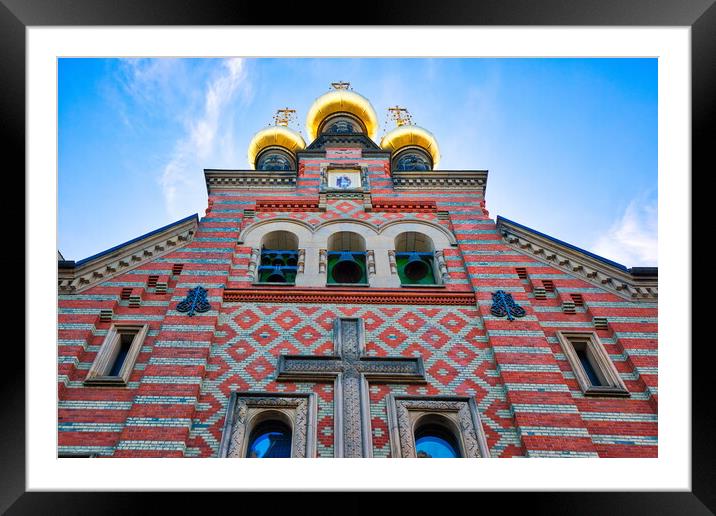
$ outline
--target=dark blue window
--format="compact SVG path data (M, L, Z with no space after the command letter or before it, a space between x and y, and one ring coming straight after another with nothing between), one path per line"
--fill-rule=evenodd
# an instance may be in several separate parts
M578 356L584 370L593 386L601 386L602 384L597 375L587 355L586 349L576 349L577 356Z
M120 334L120 343L118 352L116 358L108 375L111 376L119 376L120 372L125 361L132 343L134 335Z
M415 433L416 453L418 458L456 458L460 457L459 447L454 435L447 429L439 425L423 425L418 428Z
M426 171L430 170L430 164L426 158L417 153L408 153L399 157L396 164L396 169L400 171Z
M290 160L286 157L277 153L272 153L261 156L257 165L257 170L279 171L286 170L291 170L292 168Z
M258 425L251 433L247 453L247 457L254 458L287 458L291 456L291 429L285 424L278 421L264 421Z

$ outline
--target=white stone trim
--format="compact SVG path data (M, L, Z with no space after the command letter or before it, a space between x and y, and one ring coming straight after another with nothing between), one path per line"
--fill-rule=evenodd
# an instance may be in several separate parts
M452 171L442 170L420 171L402 171L392 170L392 176L393 188L396 190L432 190L436 189L457 190L476 191L484 194L486 187L488 172L479 170L471 171Z
M256 425L268 419L278 419L290 426L292 434L291 458L315 458L317 454L317 395L313 393L304 394L296 393L232 392L229 401L219 453L220 457L245 458L251 431Z
M381 226L379 232L382 235L395 239L399 234L411 231L424 234L431 239L435 250L447 248L457 245L457 241L453 233L441 225L432 223L427 221L409 220L395 220L387 223Z
M585 395L596 396L629 396L629 392L598 336L595 332L569 332L557 331L556 336L565 355L570 364L580 388ZM584 369L574 347L573 341L587 341L587 352L592 358L591 362L599 376L607 385L603 386L593 386Z
M239 237L239 243L244 246L260 248L263 240L267 234L277 231L286 231L294 234L298 239L298 247L303 248L307 242L312 239L313 227L309 224L303 221L286 217L278 217L270 219L260 220L253 223L244 229Z
M63 268L58 270L58 289L61 294L80 293L102 282L107 281L119 275L123 274L157 258L177 250L191 242L197 230L198 223L197 218L193 217L183 223L174 225L161 232L150 235L145 238L125 244L111 252L98 257L73 268Z
M652 302L658 299L658 280L657 276L643 277L635 276L628 272L592 257L575 249L561 245L543 236L514 225L503 219L498 219L497 229L500 233L505 244L514 249L530 256L559 270L566 272L572 276L581 279L630 301L643 301Z
M329 238L339 232L352 232L361 236L365 242L365 248L372 252L373 257L368 264L370 271L368 278L370 287L389 288L397 288L401 286L399 278L391 266L390 253L395 250L395 238L405 232L415 232L423 234L430 239L436 252L453 246L456 242L454 235L444 227L425 221L403 220L393 221L379 227L364 221L349 219L341 219L326 221L314 227L303 221L283 217L255 222L243 230L239 243L245 246L259 249L265 235L275 231L287 231L293 233L298 239L298 248L304 250L304 268L296 276L296 286L324 287L327 283L325 258L321 253L328 249ZM436 281L446 278L438 262L435 263Z
M84 385L116 385L123 386L127 384L144 341L148 333L149 326L147 324L141 325L113 324L107 334L84 381ZM131 346L128 352L118 376L109 376L110 370L119 350L122 334L134 334Z
M462 458L490 458L490 453L475 398L459 396L421 396L399 395L391 393L387 398L388 422L392 457L416 457L414 433L416 423L424 417L433 415L445 418L457 432L455 436L461 449Z

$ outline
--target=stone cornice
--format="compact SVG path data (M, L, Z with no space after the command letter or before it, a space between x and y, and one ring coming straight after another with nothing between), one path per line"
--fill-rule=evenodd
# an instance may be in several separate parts
M372 197L372 207L373 211L390 212L422 212L433 213L438 211L436 201L432 199L412 199L380 198Z
M629 300L655 302L658 298L658 272L656 268L635 268L629 269L617 263L603 258L504 218L497 216L497 228L506 244L519 251L527 253L540 261Z
M476 306L476 300L474 292L456 292L437 289L433 291L414 291L379 289L368 289L362 290L343 288L307 288L278 287L274 288L262 288L224 289L223 302L323 303L374 304L422 305L443 305Z
M93 256L77 262L71 261L58 261L58 289L60 294L66 294L79 293L97 284L129 271L147 262L184 246L192 240L198 226L198 217L196 214Z
M319 211L319 206L320 198L310 199L274 199L271 198L267 199L260 199L256 201L255 210L257 213L262 212L300 212Z
M205 169L204 172L207 191L210 195L213 189L271 189L290 190L295 189L296 185L297 175L297 171L268 171L246 170L225 170Z
M484 193L486 189L488 170L461 171L435 170L431 171L393 171L392 174L393 185L396 190L440 190L444 189L453 190L476 190Z

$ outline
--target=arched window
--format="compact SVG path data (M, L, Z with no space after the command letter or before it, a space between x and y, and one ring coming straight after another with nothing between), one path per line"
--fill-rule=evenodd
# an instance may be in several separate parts
M400 171L428 171L432 169L431 162L427 155L420 150L415 149L411 149L400 153L394 161L393 169Z
M353 124L347 120L340 120L331 124L326 132L330 133L341 134L349 134L355 132Z
M262 242L260 262L258 269L258 283L294 284L297 271L298 257L298 239L293 233L286 231L275 231L265 235Z
M277 419L269 419L261 422L254 427L250 434L246 456L250 458L287 458L291 457L291 450L292 432L290 427L285 423Z
M452 424L445 417L434 415L436 416L425 416L416 423L414 434L416 454L417 458L457 458L462 457L461 449Z
M275 149L271 149L262 153L257 160L256 169L266 171L281 171L292 170L294 169L293 160L284 152Z
M321 125L319 132L321 134L346 134L365 133L365 129L359 119L346 113L342 113L326 118Z
M395 240L395 256L398 274L402 285L436 285L435 263L434 248L431 239L422 233L414 232L405 232L398 235Z
M355 232L337 232L328 238L327 269L327 284L368 284L367 275L365 241L362 236Z

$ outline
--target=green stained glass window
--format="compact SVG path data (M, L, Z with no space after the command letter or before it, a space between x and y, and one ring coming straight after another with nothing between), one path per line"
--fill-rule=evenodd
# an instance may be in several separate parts
M327 279L328 284L367 284L366 252L335 251L328 252L327 269Z
M434 257L433 253L417 252L403 252L401 253L395 253L397 267L400 280L403 285L418 284L435 284L434 265Z

